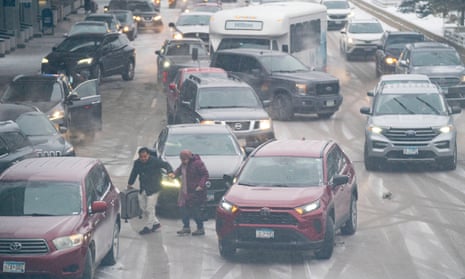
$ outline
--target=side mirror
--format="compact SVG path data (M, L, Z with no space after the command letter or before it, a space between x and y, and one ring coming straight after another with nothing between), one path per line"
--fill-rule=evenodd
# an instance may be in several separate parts
M372 97L374 96L374 91L372 90L368 91L367 92L367 96Z
M70 101L76 101L80 100L80 98L77 93L72 93L68 96L67 100Z
M349 179L347 175L335 175L333 178L332 182L332 186L336 186L341 185L348 183Z
M451 107L451 113L453 114L457 114L461 113L462 109L460 106L454 105Z
M282 52L288 53L289 52L289 48L288 45L282 45Z
M264 107L269 107L272 103L272 101L268 99L269 100L262 100L262 103Z
M197 61L198 59L198 48L193 48L192 51L192 59L193 61Z
M107 208L107 203L104 201L93 201L91 205L91 212L92 214L96 213L105 212Z
M369 107L364 107L360 108L360 113L363 114L367 115L371 115L371 111Z
M174 83L170 83L169 86L170 91L171 90L175 90L176 88L176 84Z
M156 50L154 53L157 55L161 55L160 52L161 54L160 50Z
M61 134L65 134L68 130L69 129L65 126L59 125L58 128L59 133Z
M408 67L407 61L405 60L399 60L398 63L399 66L404 67Z
M171 22L167 25L171 28L176 28L175 24L172 22Z

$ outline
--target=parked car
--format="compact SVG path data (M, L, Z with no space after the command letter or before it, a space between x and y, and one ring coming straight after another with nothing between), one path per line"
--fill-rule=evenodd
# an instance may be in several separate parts
M124 81L134 80L136 60L136 52L126 35L119 33L107 33L105 34L77 34L67 38L54 47L50 53L42 59L41 70L42 73L51 74L63 73L76 79L96 79L99 83L103 77L114 75L121 75Z
M185 38L200 38L208 49L209 42L209 29L210 19L213 13L209 12L185 12L181 13L175 23L169 23L169 27L173 28L176 32L172 35L174 39Z
M106 33L111 32L111 31L106 22L98 21L93 21L87 20L89 21L83 21L75 22L71 27L69 32L64 34L65 37L71 36L76 34L89 33Z
M23 160L9 168L0 175L0 222L2 226L0 233L0 261L4 265L0 275L10 278L19 276L30 278L38 277L57 278L92 278L96 268L101 263L109 265L115 264L118 257L120 227L121 229L119 190L112 182L104 165L98 159L74 157L44 157Z
M32 144L23 133L17 124L13 121L0 121L0 174L5 170L11 166L24 159L38 157Z
M236 176L231 178L232 184L217 208L216 215L216 230L220 255L227 258L235 254L237 248L254 249L260 248L265 249L313 250L317 259L329 259L332 255L335 242L335 232L340 229L341 234L350 235L355 234L357 227L357 207L358 193L355 169L350 159L336 142L329 140L289 140L271 141L257 148L249 155Z
M155 51L157 67L157 82L162 84L165 89L166 89L177 73L178 69L183 68L201 67L208 66L210 59L208 52L201 39L196 38L191 38L187 39L166 39L160 49ZM196 52L196 58L192 55Z
M138 25L134 18L132 11L128 10L111 10L110 13L114 14L120 22L121 26L121 31L126 34L129 40L132 41L137 37L138 33Z
M432 82L438 85L441 89L450 105L458 105L465 106L465 66L461 59L459 54L455 48L446 44L435 42L418 42L407 44L403 50L396 64L395 73L408 74L424 74L428 76Z
M168 125L161 131L154 145L154 148L161 159L170 163L173 168L178 167L181 162L179 158L180 151L184 149L189 149L195 154L200 155L209 172L209 179L207 183L207 197L206 212L210 217L214 215L215 209L229 185L224 179L224 175L234 175L243 161L246 157L245 151L229 126L225 125L203 125L197 123L191 124ZM176 216L178 212L177 197L180 187L180 181L170 179L165 175L162 181L162 189L159 194L157 205L157 212L161 214L172 215Z
M349 18L353 16L352 10L353 10L348 0L321 0L321 4L325 5L327 9L327 19L328 17L327 24L328 30L335 29L340 29L344 27L347 23Z
M432 83L428 76L420 74L384 74L386 75L382 75L373 90L368 91L367 94L369 96L374 96L380 92L381 92L384 86L388 84L392 84L405 83L409 84L424 83L432 84Z
M341 30L340 47L341 53L345 55L346 59L350 60L353 56L358 55L364 57L368 57L374 55L377 49L377 46L381 44L381 38L384 33L384 29L381 23L376 19L367 19L351 18L347 23L345 27Z
M236 79L212 78L201 78L191 75L184 83L180 92L180 95L175 104L168 105L174 108L174 112L168 112L168 121L177 124L187 123L220 124L230 126L238 139L243 141L246 146L255 147L275 137L273 123L253 88L246 83Z
M339 80L333 75L323 72L311 70L293 56L279 51L265 51L257 49L227 49L216 51L209 66L222 68L232 75L236 76L253 87L262 101L271 102L269 109L270 115L273 119L282 120L291 120L296 113L316 114L321 118L330 118L339 108L342 103L343 98L340 92Z
M49 119L55 123L57 127L62 126L72 130L83 131L93 134L94 132L102 129L102 110L101 97L99 93L96 80L90 80L82 83L74 89L65 75L51 75L33 74L31 75L17 75L7 86L0 100L3 103L25 104L36 107L47 115Z
M359 112L368 116L365 129L364 162L366 170L377 170L382 169L385 163L433 163L445 170L452 170L456 168L457 160L457 133L454 123L453 114L461 113L461 108L457 106L449 107L442 94L436 85L425 83L397 83L385 85L374 97L372 107L362 107Z
M85 17L85 21L97 21L106 22L112 32L121 32L121 24L117 18L114 14L90 14Z
M388 74L395 73L396 64L401 52L408 43L418 42L425 41L425 35L417 32L401 31L385 31L381 38L381 42L376 51L375 56L375 68L376 76L378 77L384 74Z
M137 23L139 30L152 30L158 33L163 32L163 24L162 17L160 13L160 0L111 0L108 5L104 7L104 11L108 12L114 10L129 10L133 12L134 18Z
M56 127L43 112L39 111L37 108L25 105L15 104L0 104L0 121L14 121L19 127L23 133L34 146L37 157L71 156L75 156L75 151L73 145L66 140L63 135L67 130L65 126Z

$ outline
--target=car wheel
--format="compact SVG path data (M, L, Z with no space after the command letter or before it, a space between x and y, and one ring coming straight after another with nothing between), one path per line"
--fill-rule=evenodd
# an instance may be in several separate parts
M324 240L322 248L314 252L317 259L327 259L331 258L333 252L335 239L334 222L332 218L328 217L326 221L326 226Z
M443 159L439 162L439 167L443 170L455 170L457 165L457 149L455 145L454 154L454 155L447 158Z
M234 256L236 252L236 248L231 244L224 240L219 240L218 242L218 246L220 254L223 258L229 259Z
M273 99L273 101L271 107L271 114L273 118L279 120L284 121L291 120L293 116L293 110L291 101L289 97L284 94L276 94Z
M378 159L371 157L368 156L368 152L366 144L365 143L364 152L364 161L365 169L369 171L374 171L378 170L380 166L379 167L380 162Z
M106 265L115 265L119 254L119 240L120 228L118 224L119 223L115 223L113 233L112 245L111 248L106 255L103 260L103 264Z
M350 207L349 218L341 229L341 233L345 235L353 235L355 232L357 228L357 200L355 194L352 194L350 203Z
M317 114L318 117L322 119L328 119L335 113L333 112L329 113L321 113Z
M126 65L124 69L124 73L122 75L123 80L127 81L132 80L134 79L135 73L135 64L133 60L129 60Z
M135 37L135 30L133 29L129 35L128 38L130 41L134 41Z
M94 277L94 262L92 254L90 248L88 248L87 251L86 255L84 268L82 276L82 279L93 279Z

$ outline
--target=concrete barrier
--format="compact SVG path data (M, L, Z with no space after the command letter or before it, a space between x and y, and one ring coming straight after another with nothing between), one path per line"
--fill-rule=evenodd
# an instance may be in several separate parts
M12 51L11 48L11 41L9 36L1 35L0 36L0 40L1 38L4 42L4 47L5 51L4 49L5 54L7 54L11 52Z
M4 57L5 55L5 40L1 39L0 40L0 57Z
M26 46L26 34L24 30L19 30L21 31L17 32L18 34L16 38L17 38L17 48L25 48Z

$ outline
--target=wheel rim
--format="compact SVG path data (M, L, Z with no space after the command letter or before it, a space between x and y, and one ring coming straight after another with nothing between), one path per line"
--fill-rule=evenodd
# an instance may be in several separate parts
M353 228L356 228L357 222L357 207L356 202L354 197L352 198L351 207L351 215L352 224Z
M128 75L129 79L133 79L134 77L134 71L135 69L134 64L133 62L129 62L128 67Z

